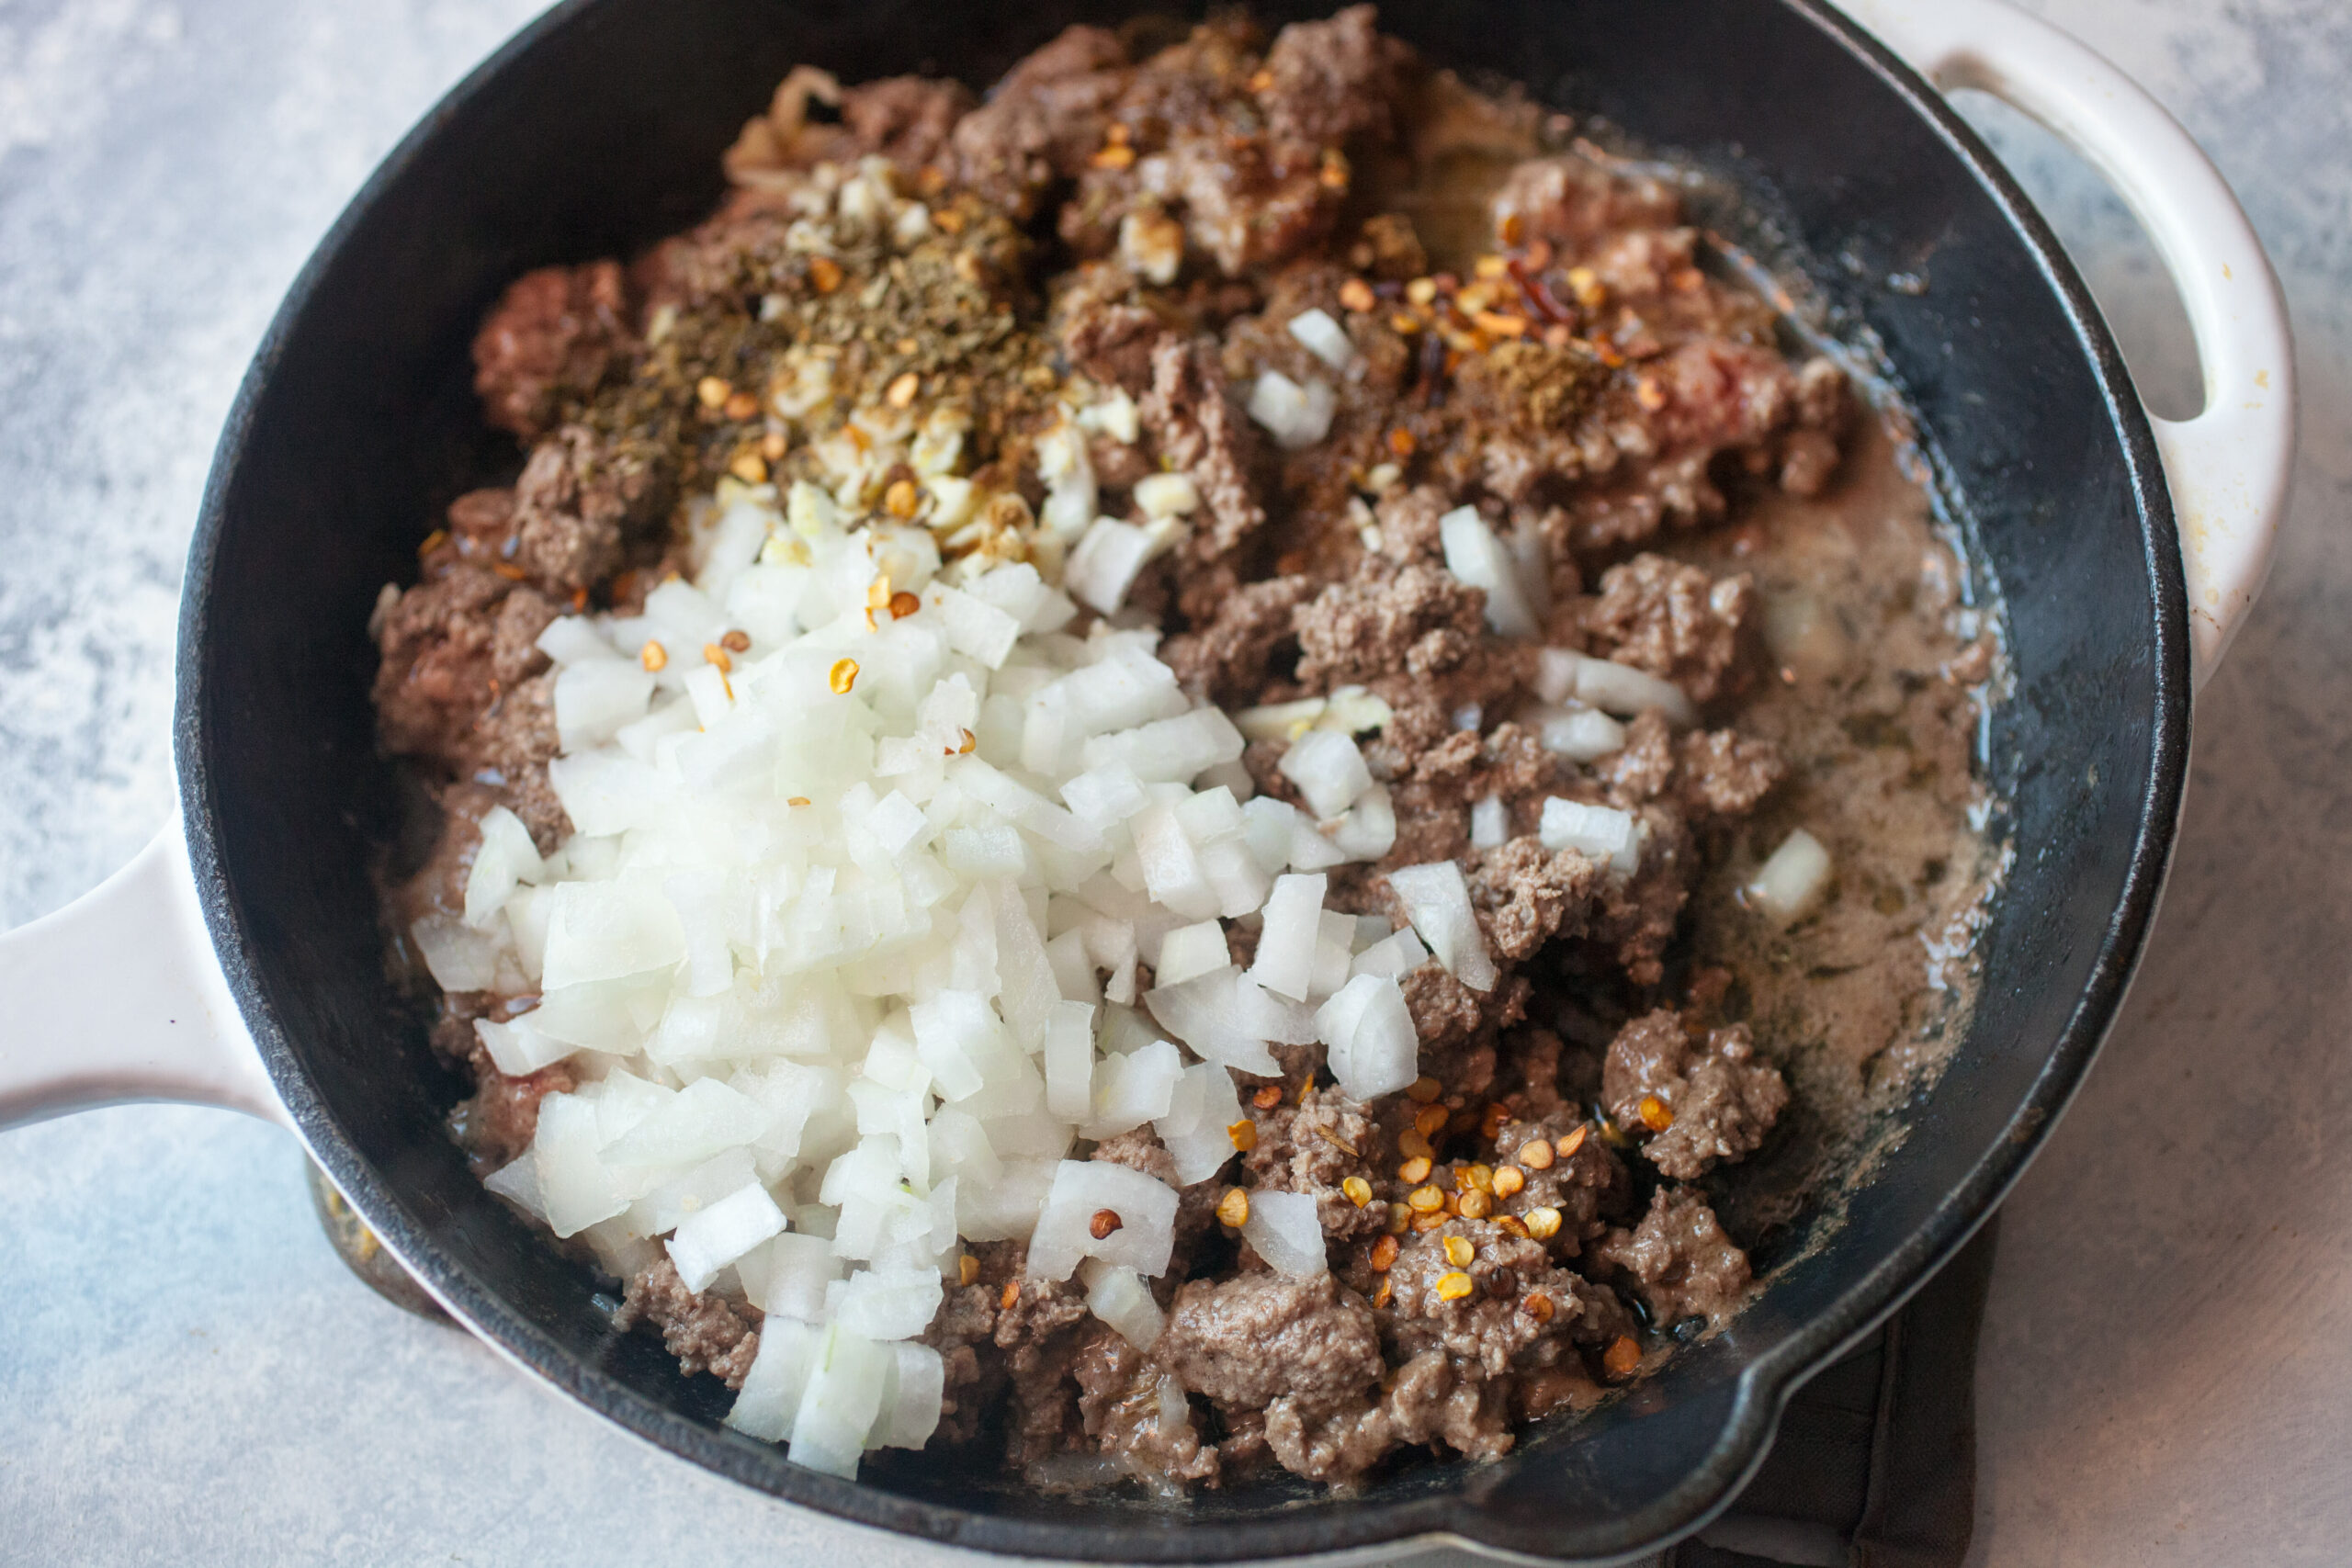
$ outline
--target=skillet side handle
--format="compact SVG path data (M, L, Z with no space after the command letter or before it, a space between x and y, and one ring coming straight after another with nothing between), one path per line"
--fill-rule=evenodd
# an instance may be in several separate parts
M195 889L181 825L175 818L123 869L67 908L0 937L0 1128L119 1101L184 1101L235 1109L290 1127L291 1122L266 1076L217 965Z
M2203 410L2187 422L2150 417L2180 530L2193 636L2193 676L2199 686L2213 671L2264 585L2290 498L2297 431L2294 350L2283 294L2259 240L2223 176L2178 121L2126 74L2073 37L1998 0L1842 0L1849 13L1939 89L1973 88L1994 95L2050 130L2102 174L2151 236L2178 289L2191 325L2203 373Z

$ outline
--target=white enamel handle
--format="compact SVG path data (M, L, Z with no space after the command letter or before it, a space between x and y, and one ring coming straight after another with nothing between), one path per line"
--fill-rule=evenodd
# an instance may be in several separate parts
M1847 10L1940 90L1973 88L1990 93L2044 126L2099 171L2148 231L2177 285L2191 326L2202 368L2204 406L2194 418L2177 422L2150 416L2180 530L2199 684L2213 671L2264 584L2289 499L2298 425L2292 339L2282 291L2256 235L2225 180L2182 126L2127 75L2078 40L1999 0L1841 0Z
M182 829L176 818L128 865L73 905L0 937L0 1127L105 1104L136 1100L172 1100L223 1106L290 1126L220 971L195 891Z

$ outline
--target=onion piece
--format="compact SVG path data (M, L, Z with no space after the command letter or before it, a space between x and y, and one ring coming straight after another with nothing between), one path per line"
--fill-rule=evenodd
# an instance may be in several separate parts
M1321 308L1311 308L1291 318L1285 327L1289 334L1334 371L1345 372L1361 357L1341 324Z
M1637 869L1642 840L1641 826L1630 813L1610 807L1587 805L1555 796L1544 800L1538 835L1544 848L1555 852L1574 850L1608 867L1614 876L1629 876Z
M1442 545L1448 570L1462 582L1486 591L1485 618L1489 627L1503 637L1524 638L1538 637L1542 630L1518 578L1519 565L1474 506L1463 506L1444 514L1440 521Z
M699 1293L715 1279L720 1269L785 1228L786 1219L764 1189L756 1183L743 1188L688 1217L677 1226L666 1247L686 1290Z
M1828 851L1812 835L1802 828L1792 830L1742 890L1747 902L1774 920L1788 924L1815 910L1829 886L1833 866Z
M1292 1278L1310 1278L1328 1271L1327 1247L1315 1198L1306 1194L1257 1189L1250 1194L1250 1212L1241 1228L1243 1235L1271 1267Z
M1276 878L1263 909L1263 924L1250 976L1262 987L1293 1001L1305 1001L1311 985L1322 909L1329 885L1328 875L1290 874Z
M1386 875L1391 888L1402 904L1413 926L1443 967L1473 990L1490 990L1498 977L1468 897L1466 884L1458 863L1444 861L1391 870Z
M1248 403L1249 415L1271 434L1283 450L1300 450L1321 442L1328 434L1336 408L1336 396L1329 386L1318 378L1311 378L1303 386L1276 370L1264 370L1253 385Z
M1281 773L1296 784L1316 817L1326 819L1340 817L1374 784L1368 768L1352 737L1333 731L1311 730L1294 740L1278 765Z
M1093 1259L1082 1266L1079 1274L1087 1286L1086 1301L1092 1314L1116 1331L1138 1350L1148 1350L1165 1328L1165 1314L1141 1277L1135 1269Z
M1317 1033L1330 1046L1328 1061L1341 1090L1362 1103L1403 1089L1419 1077L1419 1037L1398 982L1387 976L1359 973L1316 1013Z
M1144 1173L1111 1161L1059 1161L1030 1240L1026 1269L1031 1278L1066 1280L1083 1258L1091 1257L1127 1267L1147 1277L1155 1277L1166 1269L1172 1249L1178 1195L1161 1182ZM1096 1216L1106 1210L1117 1218L1119 1224L1099 1238L1092 1234Z

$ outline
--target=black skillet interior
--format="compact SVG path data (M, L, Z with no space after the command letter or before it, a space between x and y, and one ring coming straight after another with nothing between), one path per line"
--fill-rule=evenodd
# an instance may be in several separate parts
M1989 1211L2075 1086L2110 1019L2154 908L2182 785L2188 716L2183 595L2168 505L2122 365L2072 271L2008 181L1928 92L1833 15L1799 0L1420 0L1383 18L1438 62L1518 78L1557 106L1604 114L1644 142L1685 152L1750 190L1806 254L1820 294L1877 336L2008 600L2018 694L1994 719L1990 751L2019 854L1984 948L1988 978L1971 1031L1938 1089L1908 1112L1909 1135L1832 1234L1725 1334L1580 1427L1539 1432L1493 1465L1409 1467L1344 1500L1281 1483L1208 1494L1179 1507L1123 1495L1045 1496L920 1455L884 1456L855 1486L808 1472L717 1425L729 1397L714 1381L684 1379L653 1339L612 1332L583 1269L558 1258L469 1177L442 1126L456 1089L386 986L367 865L392 809L366 696L375 660L364 629L379 587L413 575L415 543L449 497L514 459L485 435L469 389L468 338L502 284L529 265L630 252L696 219L718 195L716 155L792 63L810 61L852 80L927 67L984 84L1064 25L1169 7L1045 0L1018 9L881 0L575 0L547 16L451 96L378 174L302 275L266 340L223 438L186 581L177 743L188 834L217 945L271 1072L317 1155L369 1222L462 1316L559 1386L670 1450L751 1485L849 1518L938 1540L1041 1556L1204 1562L1341 1550L1442 1529L1536 1557L1613 1557L1686 1529L1724 1500L1759 1458L1786 1389L1895 1304ZM1272 22L1317 7L1265 4Z

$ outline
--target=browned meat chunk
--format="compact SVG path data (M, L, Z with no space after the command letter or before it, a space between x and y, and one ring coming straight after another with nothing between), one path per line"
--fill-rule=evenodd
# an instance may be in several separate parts
M661 517L669 501L665 479L623 451L615 448L583 426L574 424L560 430L535 447L516 485L513 563L533 580L561 594L589 587L609 577L619 566L624 535Z
M941 162L956 124L977 105L973 94L959 82L916 76L885 78L846 89L842 92L840 115L858 152L880 155L905 168L913 169Z
M1126 85L1126 54L1114 35L1099 28L1076 24L1014 67L991 92L987 102L960 119L949 139L965 183L1021 214L1031 210L1038 195L1057 179L1076 174L1104 143L1110 107Z
M1341 684L1369 682L1402 670L1422 679L1458 667L1476 650L1483 633L1484 592L1465 585L1440 568L1416 564L1382 571L1369 565L1353 581L1336 581L1294 615L1303 652L1297 678L1308 687L1322 690Z
M623 1305L614 1317L615 1326L625 1329L642 1320L659 1326L666 1345L688 1374L707 1371L722 1379L729 1388L740 1388L756 1357L759 1337L747 1310L714 1294L697 1294L687 1290L671 1260L664 1255L627 1283Z
M1521 837L1476 855L1469 867L1468 886L1490 950L1498 958L1522 962L1566 930L1579 931L1603 878L1600 868L1576 851L1549 852L1534 837Z
M1114 1331L1099 1326L1088 1333L1071 1365L1079 1391L1078 1410L1085 1432L1103 1452L1122 1460L1130 1473L1170 1483L1211 1480L1220 1472L1217 1449L1204 1442L1181 1383Z
M1363 134L1385 140L1392 133L1395 104L1403 87L1412 54L1405 46L1376 32L1374 6L1359 4L1321 21L1292 23L1282 29L1266 56L1261 100L1270 131L1280 140L1334 145Z
M1348 1177L1376 1178L1396 1163L1384 1136L1367 1115L1335 1088L1315 1090L1302 1101L1255 1112L1256 1144L1244 1157L1244 1166L1257 1187L1314 1196L1325 1236L1333 1243L1376 1234L1385 1223L1385 1206L1358 1205L1340 1188Z
M1603 573L1599 599L1586 609L1584 623L1591 651L1676 682L1695 701L1706 702L1724 688L1724 677L1738 655L1740 634L1753 609L1753 582L1745 574L1715 580L1701 569L1645 553Z
M529 587L519 585L485 568L462 565L401 593L377 628L382 658L374 692L383 741L394 752L427 756L461 767L475 753L480 722L504 691L548 665L534 641L559 612L556 606Z
M1223 1280L1189 1281L1178 1292L1165 1329L1153 1348L1155 1358L1182 1380L1185 1387L1235 1411L1260 1410L1285 1396L1317 1414L1368 1404L1385 1367L1374 1314L1364 1301L1328 1274L1302 1280L1269 1271Z
M1506 244L1525 244L1539 240L1572 249L1590 243L1614 230L1668 228L1679 220L1679 200L1669 186L1651 177L1618 180L1594 162L1578 156L1528 160L1513 169L1491 203L1498 234Z
M1157 342L1151 355L1152 379L1139 404L1139 414L1163 459L1174 468L1190 471L1200 494L1208 526L1195 528L1186 547L1194 559L1214 560L1228 554L1262 526L1265 517L1251 474L1257 453L1256 434L1229 394L1215 349L1206 342L1192 343L1168 333Z
M1679 1180L1694 1179L1719 1161L1739 1161L1759 1145L1788 1102L1788 1089L1778 1069L1757 1059L1753 1041L1745 1023L1714 1030L1696 1042L1679 1013L1660 1009L1628 1023L1611 1043L1605 1060L1602 1096L1611 1116L1628 1128L1646 1128L1653 1134L1642 1152L1662 1173Z
M1645 1216L1634 1230L1613 1230L1594 1250L1599 1261L1625 1271L1649 1307L1653 1323L1667 1326L1696 1315L1718 1324L1735 1313L1746 1299L1751 1278L1746 1253L1726 1235L1709 1204L1690 1188L1659 1188Z
M594 391L616 360L635 348L623 274L616 262L600 261L575 268L548 267L528 273L509 287L474 340L475 388L490 423L529 441L549 430L567 404Z
M1245 702L1265 684L1270 662L1276 649L1295 637L1294 610L1315 592L1314 581L1304 576L1277 578L1246 585L1218 604L1214 619L1204 626L1167 639L1159 657L1172 669L1186 690L1199 697L1227 704Z

